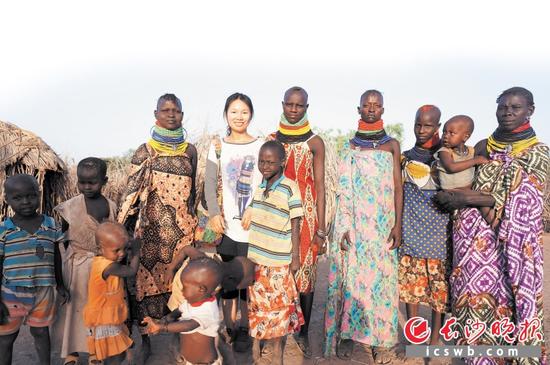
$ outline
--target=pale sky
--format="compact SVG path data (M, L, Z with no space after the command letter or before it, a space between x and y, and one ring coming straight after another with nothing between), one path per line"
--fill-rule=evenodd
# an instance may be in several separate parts
M162 1L148 2L126 1L3 1L0 5L1 24L0 41L0 120L12 122L39 135L61 155L78 160L87 156L107 157L121 154L148 139L157 98L168 91L182 98L185 113L184 127L194 136L207 127L212 131L225 129L222 111L226 97L237 90L251 96L256 111L251 130L255 134L275 131L281 111L282 95L289 86L300 85L309 92L309 114L311 125L323 128L355 129L358 118L356 109L361 92L373 88L381 90L385 98L385 123L402 122L405 127L404 150L414 145L412 125L416 109L423 104L437 104L442 111L442 122L457 114L469 114L477 124L469 145L487 136L496 128L495 100L501 91L512 86L524 86L533 92L537 108L531 122L542 142L550 143L550 86L549 5L544 1L343 1Z

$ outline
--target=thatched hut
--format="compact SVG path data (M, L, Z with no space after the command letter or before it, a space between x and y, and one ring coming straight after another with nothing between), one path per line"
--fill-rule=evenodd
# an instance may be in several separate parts
M4 199L3 183L8 176L20 173L25 173L35 176L41 189L41 212L49 215L53 215L53 208L59 203L67 198L66 179L66 167L63 161L42 139L31 132L21 129L13 124L0 121L0 220L8 215L8 207Z

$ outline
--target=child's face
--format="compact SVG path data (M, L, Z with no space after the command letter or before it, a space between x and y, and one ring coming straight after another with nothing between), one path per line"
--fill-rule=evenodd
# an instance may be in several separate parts
M77 185L78 189L85 197L90 198L96 198L101 195L101 191L103 187L107 181L107 177L101 177L96 169L88 168L82 168L77 171Z
M498 104L496 114L499 127L506 131L512 131L523 124L529 116L530 117L534 110L534 106L529 106L526 99L520 95L507 95L501 99Z
M371 93L362 98L361 104L358 108L358 112L360 115L362 120L366 122L376 122L381 119L384 112L383 102L379 94Z
M307 102L306 97L302 92L297 91L291 93L286 96L282 104L283 108L283 112L285 117L289 123L294 124L300 121L304 116L307 110L308 106Z
M455 121L451 122L447 122L444 127L442 137L442 142L444 147L450 148L454 148L460 146L466 142L469 137L469 133L464 122L460 121Z
M282 166L284 161L281 160L276 150L272 148L264 148L260 150L258 163L258 167L264 179L268 180L274 176L281 172Z
M417 144L423 144L430 140L438 131L439 127L439 122L436 117L433 113L428 113L422 112L419 116L415 121L414 130L415 135Z
M189 303L196 303L205 299L209 297L207 288L195 274L191 272L184 271L181 276L182 290L182 294Z
M182 124L183 117L183 113L177 105L171 101L167 100L162 103L159 109L154 113L160 127L167 129L172 130L178 129Z
M129 248L129 243L128 239L122 239L122 238L117 240L111 239L107 240L101 244L101 250L102 256L112 261L118 262L122 262Z
M235 100L230 104L228 109L226 115L227 122L231 130L238 133L245 133L250 122L251 112L247 104L240 100Z
M6 187L5 196L7 202L16 214L25 217L30 217L35 216L40 203L40 198L38 188L28 181L21 180L16 183Z

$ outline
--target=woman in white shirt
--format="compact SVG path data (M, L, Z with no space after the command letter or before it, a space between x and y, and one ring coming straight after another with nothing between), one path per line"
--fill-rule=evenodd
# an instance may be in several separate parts
M250 97L240 93L234 93L227 98L224 109L224 117L227 123L227 135L212 144L209 151L206 169L205 186L205 196L213 230L219 233L223 233L223 238L217 249L223 261L229 261L238 256L247 256L248 248L248 232L241 227L241 218L246 208L250 204L255 189L261 182L261 175L257 167L257 161L260 148L264 141L249 134L247 129L253 117L253 107ZM222 304L224 319L228 333L235 342L235 350L241 352L247 351L249 346L246 289L226 292L222 292ZM219 176L222 183L222 207L219 206L217 197ZM238 300L240 297L241 321L237 323Z

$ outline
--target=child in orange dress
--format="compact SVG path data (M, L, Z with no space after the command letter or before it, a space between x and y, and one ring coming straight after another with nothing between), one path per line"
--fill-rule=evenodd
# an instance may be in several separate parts
M103 360L105 365L122 363L126 351L132 344L125 322L128 316L128 310L124 295L124 283L122 278L131 277L136 274L139 263L140 241L135 239L131 241L124 227L118 223L106 222L99 225L96 234L96 241L100 249L100 255L93 258L88 288L88 300L83 313L85 325L89 328L88 345L90 356L95 355L96 360ZM129 247L130 249L129 266L121 264Z

